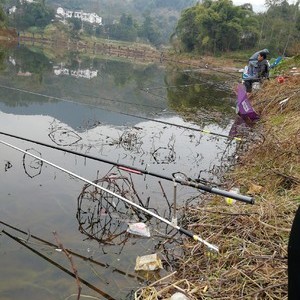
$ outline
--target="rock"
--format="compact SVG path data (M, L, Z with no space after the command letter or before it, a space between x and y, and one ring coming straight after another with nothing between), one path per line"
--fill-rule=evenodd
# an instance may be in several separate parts
M189 300L183 293L177 292L171 296L170 300Z

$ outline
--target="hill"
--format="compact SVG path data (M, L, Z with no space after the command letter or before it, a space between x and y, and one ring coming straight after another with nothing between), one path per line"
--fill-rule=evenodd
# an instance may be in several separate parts
M164 15L167 11L169 15L174 15L179 16L181 11L185 8L189 7L195 4L197 0L128 0L88 0L84 1L76 0L48 0L47 4L55 7L62 6L69 9L90 11L94 11L108 21L114 19L118 19L123 13L127 14L131 14L135 19L141 19L143 15L146 11L150 11L152 16Z

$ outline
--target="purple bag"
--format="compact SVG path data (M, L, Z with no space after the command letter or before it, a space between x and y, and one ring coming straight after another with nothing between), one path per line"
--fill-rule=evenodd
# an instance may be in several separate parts
M237 108L237 114L239 114L244 120L248 120L255 121L259 119L259 116L255 111L249 101L245 87L243 84L238 84L237 91L237 105L236 110Z

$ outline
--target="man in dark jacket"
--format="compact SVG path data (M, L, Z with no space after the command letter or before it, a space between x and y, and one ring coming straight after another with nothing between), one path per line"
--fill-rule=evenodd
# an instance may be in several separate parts
M263 80L264 79L269 78L269 66L268 62L266 58L267 57L267 53L263 51L260 51L257 58L257 62L255 67L255 71L256 75L255 78L249 79L250 80L245 80L245 84L246 90L249 94L252 90L252 86L253 82L262 82Z
M266 53L264 52L260 52L258 56L257 71L259 81L262 82L262 80L269 77L269 66L268 62L266 58Z

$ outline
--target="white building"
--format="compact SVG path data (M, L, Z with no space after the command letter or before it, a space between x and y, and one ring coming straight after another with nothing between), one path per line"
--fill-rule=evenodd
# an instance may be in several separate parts
M35 0L20 0L20 3L23 4L26 2L29 3L33 3L37 1Z
M62 63L60 66L55 66L53 67L55 75L60 76L60 75L69 76L77 78L81 78L90 79L94 78L98 76L98 70L83 69L71 70L67 68L64 67Z
M15 13L17 9L16 6L14 6L8 9L8 13L11 14Z
M82 11L74 11L66 10L61 7L58 7L56 13L57 18L63 19L63 20L67 18L72 18L72 17L80 19L85 22L90 22L88 23L102 25L102 17L99 16L95 13L85 13Z

